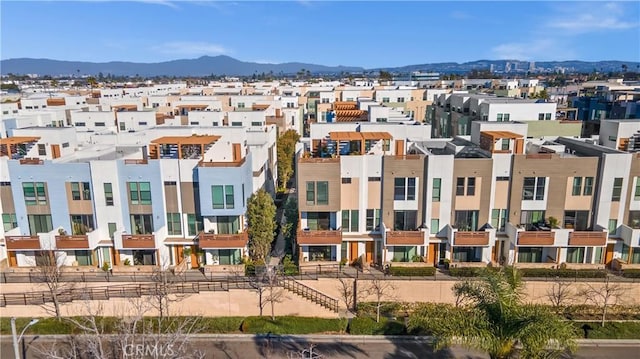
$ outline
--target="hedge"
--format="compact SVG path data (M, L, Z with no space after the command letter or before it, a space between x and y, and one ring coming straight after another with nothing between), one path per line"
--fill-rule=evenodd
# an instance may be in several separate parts
M542 277L546 278L550 277L555 278L555 277L566 278L605 278L607 274L606 270L585 269L581 270L559 269L535 268L518 268L523 277Z
M389 271L390 275L395 276L434 276L436 272L436 268L431 266L419 267L398 267L390 266Z
M640 269L624 269L622 272L622 276L626 278L640 278Z
M368 317L356 317L351 320L349 327L349 334L356 335L402 335L406 333L404 322L385 318L380 318L380 322L376 322L374 318Z
M485 269L486 268L470 267L450 267L449 269L449 273L451 276L458 277L475 277L480 276Z
M573 324L576 328L580 338L584 338L584 330L581 328L585 325L592 329L587 329L587 338L592 339L640 339L640 322L607 322L603 328L600 322L593 321L595 322L573 322Z
M303 334L326 333L343 333L346 327L346 320L340 319L334 319L307 317L284 316L278 317L274 320L269 317L248 317L243 320L240 329L243 333L250 334L264 334L268 333L277 334Z

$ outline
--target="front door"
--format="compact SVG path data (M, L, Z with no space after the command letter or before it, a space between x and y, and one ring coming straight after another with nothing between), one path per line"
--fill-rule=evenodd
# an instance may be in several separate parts
M431 263L435 266L437 266L438 260L437 252L438 244L439 243L429 243L428 247L427 258L427 263Z
M605 264L606 266L610 266L613 259L614 248L614 244L607 244L606 248L605 259Z
M9 266L12 267L17 267L17 261L16 252L12 251L10 251L8 252L9 260Z
M370 242L366 242L366 261L368 264L372 264L373 262L374 242L372 241L368 241Z
M350 252L350 256L349 258L351 263L353 263L357 261L358 257L358 242L349 242Z

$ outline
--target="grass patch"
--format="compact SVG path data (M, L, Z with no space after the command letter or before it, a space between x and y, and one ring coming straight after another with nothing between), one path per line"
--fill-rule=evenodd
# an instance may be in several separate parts
M376 322L374 318L368 317L356 317L352 319L349 329L351 335L402 335L406 334L404 323L405 322L396 320L384 318L380 318L380 322Z
M248 317L244 319L241 325L241 332L248 334L264 334L268 333L277 334L303 334L326 333L343 333L346 327L346 320L321 318L285 316L286 317L276 317L275 321L268 317Z
M393 276L434 276L436 272L436 268L428 266L422 267L395 267L392 265L389 269L390 274Z
M584 333L581 328L585 325L589 325L592 329L588 331L588 339L640 339L640 322L607 322L603 328L599 322L573 322L573 324L576 328L581 339Z
M201 328L200 332L205 333L214 333L218 334L231 333L240 333L240 327L244 318L242 317L206 317L200 319L199 324Z

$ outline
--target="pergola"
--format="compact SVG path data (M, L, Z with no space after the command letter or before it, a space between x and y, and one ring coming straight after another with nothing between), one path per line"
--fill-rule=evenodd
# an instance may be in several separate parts
M188 151L195 149L199 155L204 154L206 146L212 145L221 138L221 136L213 135L193 135L191 136L167 136L155 139L156 140L151 141L150 148L151 157L155 159L159 158L159 152L158 154L159 147L168 146L173 146L177 147L177 159L190 158Z

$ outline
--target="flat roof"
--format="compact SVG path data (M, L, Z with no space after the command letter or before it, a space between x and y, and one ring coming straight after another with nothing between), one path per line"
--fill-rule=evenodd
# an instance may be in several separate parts
M4 138L0 138L0 145L10 145L27 143L34 142L40 140L40 137L30 136L13 136L15 137Z
M481 131L481 134L485 134L490 136L494 138L501 138L514 139L523 138L523 136L509 131Z
M221 138L221 136L211 135L194 135L192 136L165 136L151 141L151 143L162 144L202 144L202 145L214 143Z
M338 132L330 132L329 135L331 140L340 141L352 141L361 140L382 139L386 139L390 140L393 137L387 132L367 132L345 131Z

